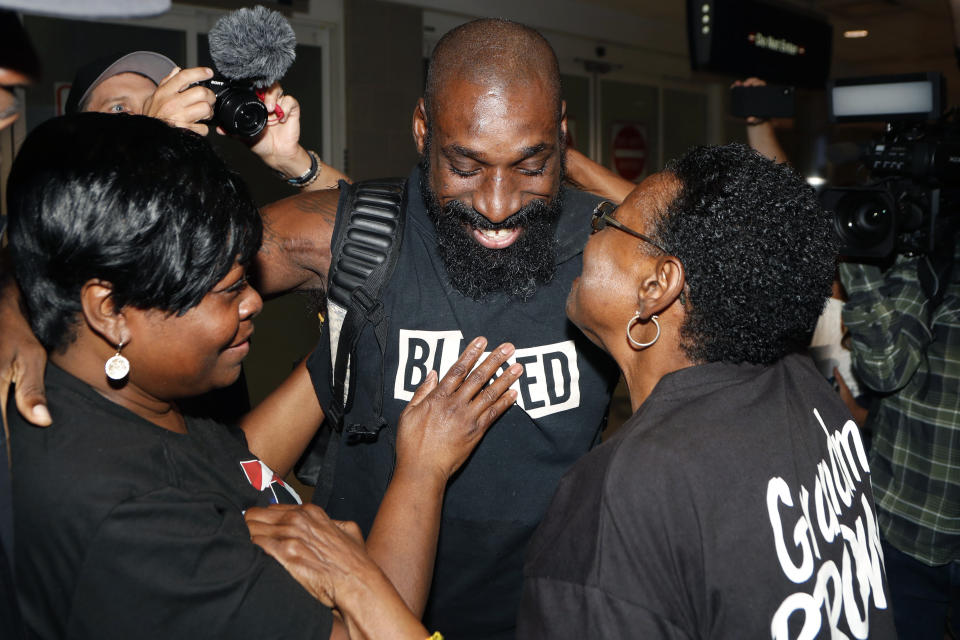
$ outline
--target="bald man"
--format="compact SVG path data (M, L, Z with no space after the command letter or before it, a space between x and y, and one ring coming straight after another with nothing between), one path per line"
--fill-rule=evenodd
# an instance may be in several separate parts
M561 475L598 440L615 375L608 360L567 322L563 308L572 281L580 272L582 248L590 232L590 215L598 199L563 186L563 140L567 128L556 57L546 40L532 29L504 20L479 20L454 29L439 42L431 58L426 92L413 111L413 134L421 159L407 180L407 210L400 257L382 298L389 324L383 357L372 329L361 334L357 355L356 397L342 424L378 431L369 399L382 392L384 427L373 439L350 443L340 435L332 486L315 496L333 518L356 521L367 534L392 472L394 429L403 406L429 370L448 368L467 338L484 334L491 344L507 339L517 346L516 361L524 365L517 404L499 420L446 491L431 593L425 608L424 624L453 638L512 638L525 544L544 513ZM323 287L330 262L330 240L339 196L336 192L301 195L265 208L265 244L258 260L266 293ZM308 364L321 405L326 413L332 402L329 336L325 330ZM417 615L424 613L422 603L408 603Z

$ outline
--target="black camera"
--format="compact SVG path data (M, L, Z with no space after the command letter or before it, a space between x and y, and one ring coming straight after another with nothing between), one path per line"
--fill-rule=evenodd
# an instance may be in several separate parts
M252 138L261 132L266 125L268 114L263 102L257 95L251 82L240 80L230 80L218 73L208 80L196 83L213 91L216 97L212 121L229 134Z
M785 117L796 117L795 87L785 85L766 85L764 86L737 86L730 89L731 101L730 105L731 115L742 118L753 116L760 118Z
M915 183L910 180L893 179L879 181L863 187L838 187L824 189L820 195L823 206L834 213L835 231L841 242L839 253L844 256L859 258L883 258L896 254L929 254L933 252L939 239L949 237L949 233L939 233L940 228L948 225L956 211L957 191Z
M831 119L835 121L888 121L881 136L863 146L860 156L861 166L870 172L871 181L863 186L824 188L820 194L822 205L834 213L835 230L841 242L840 255L856 258L885 258L895 254L932 254L941 242L953 242L953 231L960 219L957 215L960 202L960 127L955 109L942 116L943 79L939 74L909 74L880 78L863 78L831 83Z

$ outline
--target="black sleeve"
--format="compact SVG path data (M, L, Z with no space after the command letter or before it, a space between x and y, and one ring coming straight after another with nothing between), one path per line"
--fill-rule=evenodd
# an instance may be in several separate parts
M312 597L275 561L252 543L241 512L213 495L191 495L169 487L118 505L101 524L81 567L73 609L67 622L68 637L133 638L139 640L199 637L212 638L329 638L332 624L332 612Z

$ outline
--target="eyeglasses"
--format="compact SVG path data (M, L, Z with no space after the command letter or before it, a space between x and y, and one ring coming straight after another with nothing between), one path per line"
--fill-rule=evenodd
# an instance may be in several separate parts
M670 253L650 237L627 227L612 217L612 213L618 208L607 200L599 203L593 212L591 224L593 232L597 232L603 229L608 225L644 241L655 247L665 254Z

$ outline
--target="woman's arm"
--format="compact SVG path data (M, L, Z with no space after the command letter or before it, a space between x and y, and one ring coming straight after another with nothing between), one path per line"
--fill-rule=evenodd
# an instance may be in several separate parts
M440 383L432 371L404 411L397 429L397 466L377 514L367 544L370 559L379 566L417 619L423 612L430 587L444 492L450 476L462 465L490 426L516 401L516 391L509 388L523 371L521 365L513 364L490 385L489 380L514 353L513 345L500 345L474 370L487 341L481 337L472 342ZM256 542L279 560L315 596L324 593L339 607L335 588L351 575L366 575L355 568L356 552L326 545L325 519L318 523L312 507L279 507L248 511L247 518ZM386 600L369 611L356 611L360 626L376 622L361 617L396 613L395 605ZM376 574L368 586L352 584L357 591L376 590ZM253 528L254 521L281 528Z
M318 400L304 360L294 370L281 385L241 419L239 426L244 432L249 450L282 477L287 475L308 445L325 417Z
M620 204L637 185L621 177L590 159L575 149L569 147L566 151L566 180L581 190L587 191Z
M495 420L513 404L517 392L508 388L522 373L521 365L513 364L493 384L485 385L514 352L512 344L499 345L474 371L474 366L486 345L486 339L478 338L471 343L438 385L432 373L418 390L402 415L398 426L396 467L367 540L367 550L395 586L413 613L419 617L423 615L432 577L443 498L448 480L463 463Z

